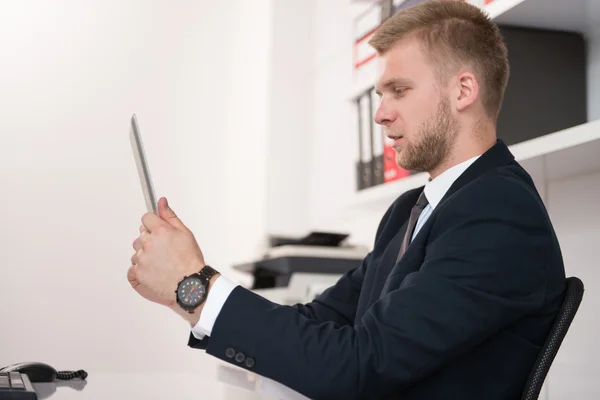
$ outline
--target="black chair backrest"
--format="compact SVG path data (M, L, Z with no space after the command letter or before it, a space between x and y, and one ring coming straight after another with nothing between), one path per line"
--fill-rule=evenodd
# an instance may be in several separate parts
M562 305L537 359L525 386L521 400L537 400L546 377L557 353L581 303L584 291L584 286L581 280L576 277L571 277L566 279L567 283L565 296Z

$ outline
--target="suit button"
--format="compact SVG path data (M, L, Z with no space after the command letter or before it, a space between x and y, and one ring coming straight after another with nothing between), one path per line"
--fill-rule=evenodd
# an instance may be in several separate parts
M242 363L245 359L245 355L242 353L240 352L235 355L235 361L239 362L237 363Z
M246 367L251 368L255 365L255 362L253 358L248 357L245 362Z
M232 348L227 348L225 352L226 357L231 359L232 358L235 356L235 350Z

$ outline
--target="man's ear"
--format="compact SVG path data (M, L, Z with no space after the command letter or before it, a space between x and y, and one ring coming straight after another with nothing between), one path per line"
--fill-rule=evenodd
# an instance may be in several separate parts
M456 94L454 99L457 111L463 111L474 103L478 99L480 88L479 83L475 74L469 71L465 71L456 76L455 85L455 90L452 92Z

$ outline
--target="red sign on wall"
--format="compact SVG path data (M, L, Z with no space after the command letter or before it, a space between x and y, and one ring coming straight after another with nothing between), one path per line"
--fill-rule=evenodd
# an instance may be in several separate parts
M384 177L384 182L389 182L397 180L405 177L411 174L406 170L397 165L396 160L396 151L392 147L392 143L386 143L384 149L383 159Z

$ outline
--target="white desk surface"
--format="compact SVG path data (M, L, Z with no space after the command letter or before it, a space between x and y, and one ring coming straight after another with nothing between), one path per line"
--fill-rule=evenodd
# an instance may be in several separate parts
M197 373L136 373L96 374L90 372L86 381L77 380L67 381L57 381L53 383L32 383L40 400L46 399L57 400L99 400L116 399L120 400L135 399L151 400L155 399L192 400L211 400L240 398L244 399L249 398L272 399L272 397L262 396L242 388L232 386L215 380L213 376L205 377Z
M308 398L288 388L266 378L251 374L244 370L231 367L223 363L218 369L217 375L210 373L95 373L90 371L86 380L56 381L52 383L32 383L38 396L38 400L48 399L55 400L99 400L116 399L121 400L136 399L151 400L155 399L192 400L208 399L213 400L309 400Z

